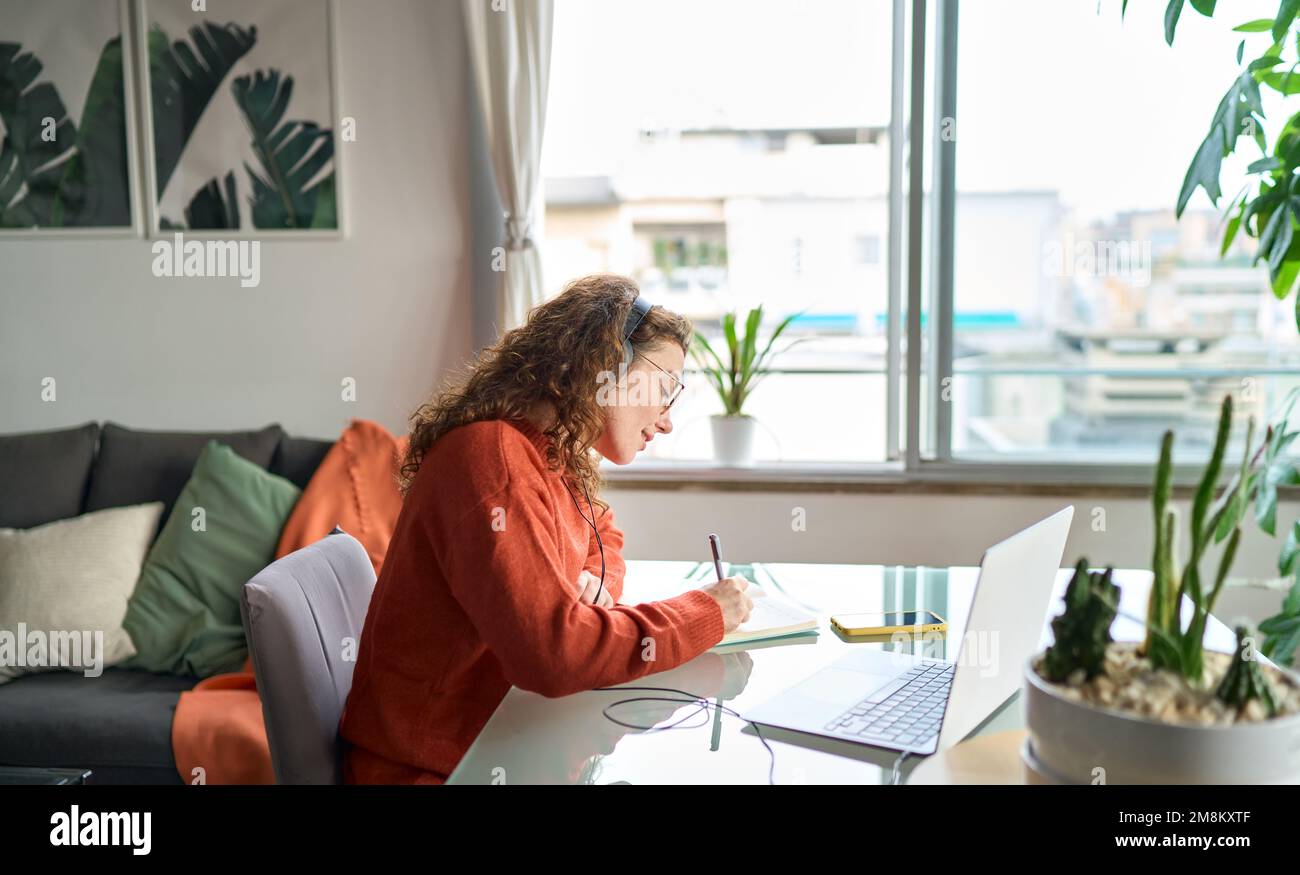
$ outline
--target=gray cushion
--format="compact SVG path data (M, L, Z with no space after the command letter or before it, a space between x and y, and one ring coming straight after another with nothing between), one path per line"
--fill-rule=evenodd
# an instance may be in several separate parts
M0 528L28 528L81 514L100 429L95 422L73 428L17 434L0 435L0 523Z
M334 445L335 441L290 437L286 435L280 441L269 469L271 473L288 479L301 489L305 489L308 483L325 456Z
M173 715L180 693L198 683L196 678L109 668L99 678L68 671L53 671L23 676L0 687L0 765L88 768L93 770L92 783L181 783L172 752L171 733Z
M235 432L155 432L134 430L106 422L101 433L99 452L94 465L86 505L87 511L159 501L164 502L163 525L208 441L214 439L231 447L238 455L266 469L270 464L283 432L279 425L271 425L257 431Z
M276 779L279 784L342 784L341 751L337 729L352 680L354 662L344 659L344 638L359 642L376 576L365 549L356 539L335 528L336 532L267 566L242 587L241 612L253 662Z

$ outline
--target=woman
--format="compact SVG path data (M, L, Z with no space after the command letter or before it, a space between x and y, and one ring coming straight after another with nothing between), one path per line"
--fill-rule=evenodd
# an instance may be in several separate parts
M349 783L443 783L512 685L553 697L628 681L687 662L712 646L747 618L752 607L743 578L732 578L662 601L632 606L619 604L625 567L620 553L624 539L607 505L598 499L598 455L625 465L656 436L672 430L669 409L679 389L691 329L687 320L660 307L637 308L638 288L626 277L599 275L577 280L482 355L464 382L416 411L401 475L405 500L370 603L340 732L348 745L344 773ZM631 362L623 342L630 329Z

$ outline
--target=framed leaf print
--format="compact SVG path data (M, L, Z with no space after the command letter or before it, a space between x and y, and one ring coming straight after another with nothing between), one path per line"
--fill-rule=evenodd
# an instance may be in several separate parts
M153 235L190 234L226 237L335 236L342 235L337 148L338 123L332 0L234 0L197 4L187 0L141 0L137 39L142 47L146 131L148 230Z
M135 175L137 164L136 125L129 2L86 3L79 0L0 0L0 234L44 234L137 235L142 227Z

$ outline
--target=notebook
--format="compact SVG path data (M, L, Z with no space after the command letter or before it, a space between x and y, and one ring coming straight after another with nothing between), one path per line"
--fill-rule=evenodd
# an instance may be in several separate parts
M817 631L819 626L818 617L781 599L770 596L760 586L752 585L745 590L754 604L749 619L733 631L726 634L716 647L721 647L738 643L771 639Z

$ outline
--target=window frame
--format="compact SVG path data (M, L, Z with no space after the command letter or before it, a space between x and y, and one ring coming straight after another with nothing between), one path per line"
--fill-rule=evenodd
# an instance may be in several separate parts
M601 464L610 482L662 486L676 483L765 486L775 489L801 484L866 488L915 484L922 488L950 484L956 487L1040 490L1045 487L1131 489L1149 484L1158 448L1152 446L1150 463L1115 461L1065 461L1065 457L1014 461L952 456L952 405L935 386L950 386L953 379L957 137L943 140L943 118L957 119L958 0L891 0L892 11L887 242L882 248L887 274L885 460L881 462L760 462L744 466L728 466L706 460L640 460L624 467ZM1184 487L1200 476L1200 466L1175 465L1174 482ZM930 338L921 322L927 305L934 316ZM927 190L933 194L928 217L925 200ZM933 62L932 83L927 78L927 62Z

